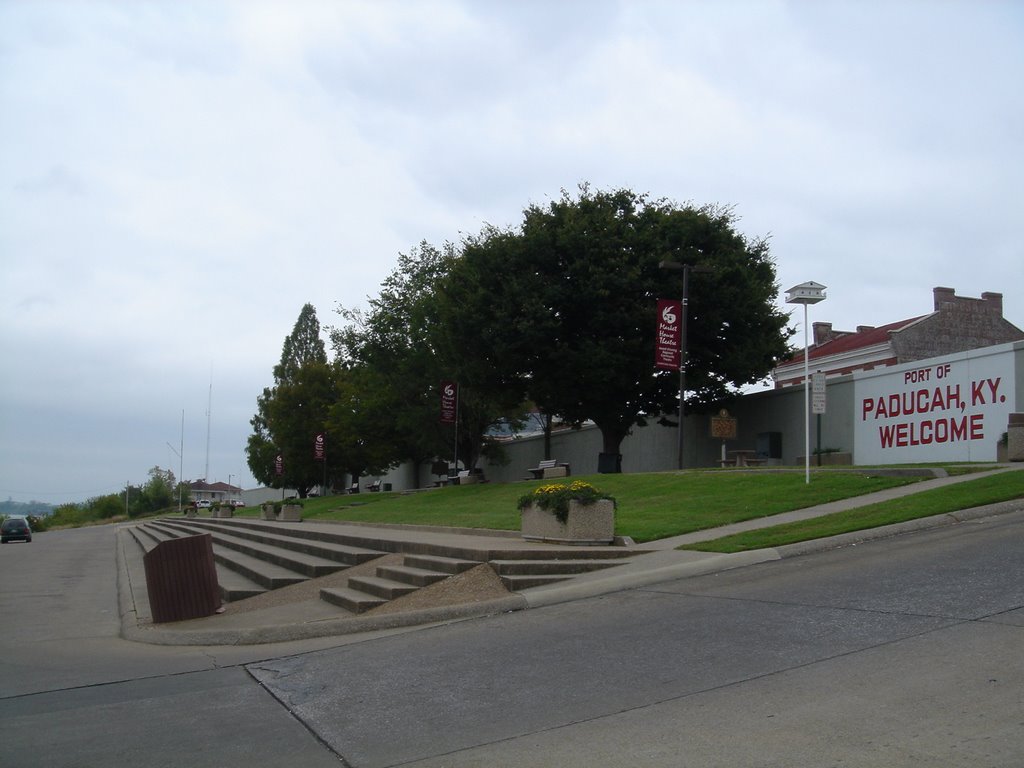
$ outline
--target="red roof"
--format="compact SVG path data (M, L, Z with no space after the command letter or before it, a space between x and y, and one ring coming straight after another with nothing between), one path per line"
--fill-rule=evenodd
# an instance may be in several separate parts
M922 319L925 315L920 316L857 332L849 333L818 345L812 345L809 350L809 359L813 360L848 353L853 351L887 342L891 332L898 331ZM781 362L780 366L803 361L802 349L799 353Z

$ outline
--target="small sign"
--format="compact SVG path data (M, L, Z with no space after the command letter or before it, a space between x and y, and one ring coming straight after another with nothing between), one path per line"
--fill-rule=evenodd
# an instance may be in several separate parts
M730 416L726 409L722 409L717 416L711 417L711 427L710 436L715 439L726 440L735 439L737 434L737 419Z
M283 473L283 454L277 454L275 458L275 474L280 477Z
M326 456L325 451L325 433L318 433L315 438L314 447L314 460L319 461L324 461Z
M822 414L826 413L826 390L825 373L818 372L811 375L811 402L813 414Z
M657 321L655 367L662 369L679 371L681 367L682 307L680 301L659 299L657 306Z
M444 424L455 424L457 419L458 387L457 383L453 381L441 381L441 407L440 422Z

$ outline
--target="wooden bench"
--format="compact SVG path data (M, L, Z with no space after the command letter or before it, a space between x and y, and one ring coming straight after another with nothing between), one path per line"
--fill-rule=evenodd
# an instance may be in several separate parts
M482 469L460 470L452 481L454 484L463 485L486 482Z
M371 483L370 485L366 486L366 490L370 492L380 492L382 484L380 478Z
M570 475L570 465L567 463L560 464L554 459L540 461L537 467L528 469L532 476L525 479L544 479L564 477Z
M360 490L358 482L353 482L348 488L346 492L349 494L359 494Z

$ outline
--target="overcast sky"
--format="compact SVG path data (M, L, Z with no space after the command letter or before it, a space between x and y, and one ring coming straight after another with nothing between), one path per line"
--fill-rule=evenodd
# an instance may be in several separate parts
M1005 318L1024 328L1024 192L1024 3L989 1L767 2L547 0L183 1L0 0L0 497L56 503L85 499L144 482L155 464L192 478L253 486L243 453L251 416L304 302L312 302L324 327L340 322L335 308L361 306L410 247L520 222L522 209L587 181L600 190L623 187L682 202L732 204L746 236L770 236L781 289L812 279L829 287L810 317L849 330L931 312L933 286L950 286L966 297L1003 291Z

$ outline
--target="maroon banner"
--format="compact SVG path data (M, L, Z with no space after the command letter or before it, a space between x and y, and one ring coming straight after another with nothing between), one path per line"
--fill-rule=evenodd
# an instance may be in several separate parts
M315 438L314 445L314 460L319 461L325 460L325 433L318 433Z
M283 457L281 454L277 454L275 458L275 474L279 476L283 474Z
M456 382L450 381L441 381L441 409L440 422L446 424L455 424L457 419L458 387Z
M663 369L674 370L680 370L681 364L681 302L677 300L669 300L659 299L657 307L657 326L655 367Z

